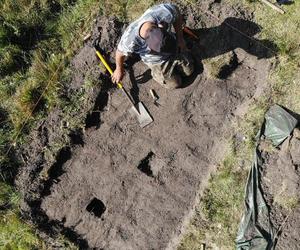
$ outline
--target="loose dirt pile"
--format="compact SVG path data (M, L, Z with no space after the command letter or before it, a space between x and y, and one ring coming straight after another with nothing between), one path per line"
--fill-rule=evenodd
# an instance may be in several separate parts
M264 160L263 171L262 185L265 196L271 212L271 221L275 229L276 241L276 249L298 249L300 233L300 208L299 203L300 197L299 193L300 177L299 169L300 163L300 129L295 129L292 135L284 141L284 143L276 150L267 143L266 143L261 147L263 160Z
M207 1L189 9L183 8L189 26L195 28L201 39L199 43L190 40L189 44L195 57L197 70L193 76L186 80L187 87L173 91L164 89L149 77L149 69L141 62L127 62L128 74L123 83L130 91L135 100L142 100L154 119L154 123L141 130L136 120L128 111L130 106L120 91L112 87L108 76L100 72L99 63L93 48L94 43L106 53L108 60L115 48L124 26L113 19L102 17L97 19L92 37L73 60L73 76L68 95L76 94L82 87L87 76L98 80L102 84L92 89L88 101L83 102L82 109L76 113L80 117L85 117L85 130L70 134L69 146L62 149L55 159L47 156L44 149L49 143L62 136L60 111L56 111L33 133L34 139L24 152L25 164L18 178L18 183L25 195L23 207L24 214L39 225L41 229L51 235L59 231L78 243L82 248L111 249L159 249L172 248L176 243L185 223L193 208L198 194L204 188L209 175L223 153L222 138L230 132L229 123L241 109L245 109L250 100L259 95L266 85L269 65L266 59L271 56L270 51L229 27L225 22L252 37L259 32L259 27L249 20L251 15L237 8L229 8L219 2ZM210 78L205 66L203 71L202 60L221 55L228 52L232 55L231 63L222 69L221 79ZM162 106L156 107L149 92L153 88L159 96ZM203 9L212 13L218 13L219 22L202 13Z

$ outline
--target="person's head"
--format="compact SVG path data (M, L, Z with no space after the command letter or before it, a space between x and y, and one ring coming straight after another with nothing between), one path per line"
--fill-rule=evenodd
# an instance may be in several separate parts
M140 30L140 36L145 40L147 44L150 49L156 52L160 52L163 44L163 40L164 34L161 26L151 22L146 22L142 24Z

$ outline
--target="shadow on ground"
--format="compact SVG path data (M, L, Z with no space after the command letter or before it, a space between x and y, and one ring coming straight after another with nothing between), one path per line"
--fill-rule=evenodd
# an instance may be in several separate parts
M265 58L269 58L273 56L277 53L278 49L274 43L269 40L259 40L254 36L261 32L261 28L257 24L251 21L233 17L230 17L225 19L221 25L215 27L198 29L193 31L199 38L199 48L193 48L193 52L200 56L202 60L218 56L224 54L237 48L240 48L244 50L248 53L255 56L259 59Z

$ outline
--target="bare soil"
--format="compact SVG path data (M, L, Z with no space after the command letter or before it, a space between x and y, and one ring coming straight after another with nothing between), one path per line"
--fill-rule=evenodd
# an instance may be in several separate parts
M206 1L192 7L179 6L184 11L188 26L194 28L201 41L193 41L187 37L188 45L192 50L197 69L194 75L185 80L186 84L184 88L171 91L165 89L151 79L149 70L141 61L131 60L127 62L127 74L123 82L135 101L143 101L154 119L153 123L143 129L139 127L136 119L128 111L130 105L120 91L113 87L108 76L98 68L99 61L96 57L93 44L102 49L111 65L113 65L113 52L125 26L112 18L100 17L96 20L92 37L78 53L72 63L73 76L66 94L70 97L81 89L87 76L98 80L100 84L92 88L88 99L83 102L80 110L69 115L85 121L85 129L64 134L64 112L58 109L53 111L32 134L32 141L23 151L24 165L19 174L17 182L25 197L22 205L23 215L38 225L44 237L55 236L57 232L61 232L79 245L81 249L173 249L176 245L198 197L205 186L208 178L225 151L223 141L230 133L230 124L236 115L246 112L248 103L265 91L270 64L267 59L273 56L271 51L264 47L267 41L257 41L254 36L259 33L259 27L251 21L252 15L238 7L233 9L218 1ZM223 67L219 79L210 78L201 60L221 55L228 52L232 54L231 63ZM67 146L63 147L55 157L47 154L45 147L52 144L64 137ZM158 95L161 106L156 106L149 92L153 88ZM233 26L249 36L252 40L229 27ZM202 10L218 15L219 20L214 19ZM54 248L63 247L48 239L49 244Z
M263 171L262 186L266 200L270 210L271 220L274 227L274 234L276 237L275 245L277 249L299 249L300 225L300 208L299 203L300 197L299 193L300 177L299 169L300 163L300 138L299 129L295 129L293 134L282 143L279 148L271 151L264 149L262 154L264 162L263 167Z

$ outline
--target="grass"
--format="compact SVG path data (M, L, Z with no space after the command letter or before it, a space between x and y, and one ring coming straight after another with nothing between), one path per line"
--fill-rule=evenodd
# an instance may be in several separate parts
M202 201L199 210L203 212L204 217L209 223L209 230L215 233L212 238L212 242L220 246L224 246L231 245L232 239L235 239L237 229L235 221L239 221L241 214L242 206L240 202L244 195L243 189L239 188L240 184L246 180L246 176L245 172L241 170L237 171L233 171L235 162L234 159L229 158L235 156L228 156L223 163L222 169L211 179L209 189L207 189Z
M230 52L228 52L228 53L220 55L216 57L208 59L203 60L204 67L206 68L208 76L214 79L217 79L221 77L219 76L221 71L224 66L229 65L232 57L232 53Z
M189 226L188 232L184 237L178 249L179 250L192 249L200 249L201 243L206 243L207 249L213 249L216 247L223 247L220 249L234 249L234 240L236 236L239 221L241 216L243 206L242 202L245 190L241 187L241 183L245 183L247 175L247 170L236 167L238 156L232 151L225 159L215 174L210 179L209 184L196 208L195 214Z
M40 239L35 235L33 227L27 224L20 220L19 214L14 211L10 210L0 217L0 245L1 249L9 250L12 249L23 249L46 249L44 245Z
M64 52L69 58L73 56L75 51L79 48L82 43L84 36L91 31L91 25L96 15L103 12L102 6L100 6L104 3L100 0L79 0L73 7L68 9L60 15L57 24L57 31L59 35L61 43L62 48Z
M21 66L20 65L22 62L21 57L22 59L22 50L16 45L9 45L1 48L0 49L0 76L4 76L12 72L17 68Z
M243 121L236 121L233 125L234 134L239 134L244 135L245 141L237 147L232 146L232 152L227 156L215 175L211 177L210 182L198 205L188 230L181 243L178 250L191 249L199 249L203 242L209 243L205 249L234 249L235 245L234 241L236 236L242 210L243 210L244 190L247 174L246 170L239 169L240 162L244 160L249 168L253 152L256 134L262 123L266 111L272 104L277 103L286 107L300 114L300 75L299 71L300 61L300 33L298 32L300 25L300 1L295 1L294 5L284 7L287 13L284 16L279 14L267 6L257 1L247 1L227 0L226 3L234 5L241 4L246 8L255 12L255 21L263 28L258 39L268 39L275 43L279 50L276 59L273 59L274 66L269 75L269 83L270 91L266 91L262 96L251 105L247 113L243 118ZM283 207L289 210L293 209L299 205L299 200L294 197L286 196L288 197L277 197L275 201Z
M0 181L0 205L1 209L0 212L0 248L5 250L16 249L46 249L42 241L35 235L33 226L23 222L20 218L18 210L18 206L20 199L19 194L10 186Z
M140 16L144 11L152 5L159 1L155 0L152 0L148 1L144 0L140 1L132 0L113 0L111 1L105 1L104 14L110 16L110 15L114 15L118 17L121 21L125 21L126 22L134 20Z
M286 193L286 190L283 191L285 192L278 194L277 193L274 197L274 202L276 203L283 208L288 211L292 211L294 209L298 206L300 201L299 200L298 196L294 195L295 196Z

